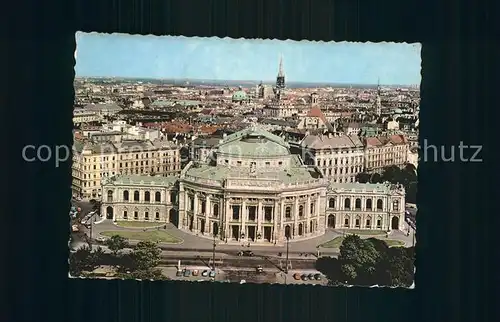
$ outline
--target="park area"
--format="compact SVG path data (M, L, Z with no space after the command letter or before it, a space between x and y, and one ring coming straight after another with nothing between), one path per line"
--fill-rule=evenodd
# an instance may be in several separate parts
M162 230L140 231L122 231L116 230L118 231L105 231L100 234L104 236L109 237L116 235L120 236L129 240L142 241L146 240L156 242L175 244L178 244L182 242L182 240Z
M157 222L137 221L117 221L116 224L117 226L127 228L143 228L141 229L148 228L153 228L160 227L164 225L164 223Z
M339 249L342 244L343 240L344 242L345 237L340 236L335 238L320 245L319 247L326 248ZM406 244L402 241L397 240L382 238L375 238L385 242L389 247L402 246Z

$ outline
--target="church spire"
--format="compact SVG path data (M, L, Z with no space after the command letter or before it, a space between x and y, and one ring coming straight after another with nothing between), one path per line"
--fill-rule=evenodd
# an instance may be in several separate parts
M284 76L283 60L283 55L281 55L280 58L279 62L279 66L278 77L284 77L285 75Z
M285 75L283 65L283 56L281 55L280 57L278 74L276 80L276 88L277 90L281 90L285 88Z

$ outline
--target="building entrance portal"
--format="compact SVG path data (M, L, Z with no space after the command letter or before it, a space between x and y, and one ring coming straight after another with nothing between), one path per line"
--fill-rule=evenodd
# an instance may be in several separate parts
M188 221L189 219L189 230L191 231L193 230L194 222L194 216L190 215Z
M173 207L169 212L169 222L173 224L174 226L178 227L178 216L177 212Z
M328 228L334 229L335 227L335 222L336 220L335 215L329 215L328 218L328 222L327 224Z
M285 228L285 238L291 238L291 227L288 225L286 225Z
M232 238L235 240L239 240L239 226L237 225L233 225L232 227L231 225Z
M200 222L200 231L203 235L205 232L205 219L201 219Z
M219 236L219 227L217 222L214 222L212 228L212 234L215 236Z
M263 236L266 241L270 242L271 240L272 232L272 228L270 227L264 227L264 236Z
M400 229L399 228L399 218L395 216L394 216L391 221L391 229L396 230Z
M248 226L248 237L251 241L255 241L256 239L256 227L254 226Z
M106 218L109 219L113 219L114 216L113 207L109 206L106 209Z

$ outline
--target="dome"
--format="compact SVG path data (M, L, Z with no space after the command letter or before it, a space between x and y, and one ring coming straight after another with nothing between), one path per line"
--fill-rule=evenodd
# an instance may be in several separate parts
M240 90L235 92L234 92L232 96L232 100L235 101L240 102L238 101L243 101L247 99L247 95L244 91Z

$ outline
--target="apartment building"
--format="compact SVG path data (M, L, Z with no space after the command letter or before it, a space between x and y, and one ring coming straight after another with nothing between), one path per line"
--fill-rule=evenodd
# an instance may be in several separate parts
M355 182L356 175L364 171L364 148L363 143L358 136L349 136L341 134L329 134L325 135L307 135L298 143L290 143L293 153L300 154L306 165L315 165L321 170L324 176L334 183L346 183Z
M365 163L364 167L366 172L381 172L385 167L393 165L403 167L408 161L409 142L405 136L401 134L395 134L397 135L392 135L372 137L368 137L364 138L365 152Z
M73 124L78 126L79 125L89 123L98 122L102 121L102 117L97 113L95 111L91 111L80 108L75 108L73 114Z
M96 142L75 140L73 147L72 184L73 195L86 199L99 198L101 195L101 179L118 174L131 175L150 175L167 176L179 174L181 170L180 155L179 148L173 143L168 141L156 140L152 141L146 140L124 140L120 142Z

